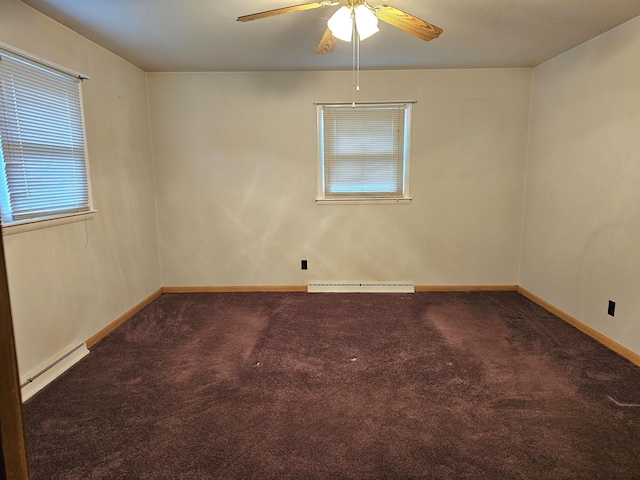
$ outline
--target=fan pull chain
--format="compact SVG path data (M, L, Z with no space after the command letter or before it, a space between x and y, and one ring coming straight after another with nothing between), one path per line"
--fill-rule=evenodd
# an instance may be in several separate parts
M356 61L357 49L356 45L358 37L356 30L355 17L352 9L352 20L353 24L352 33L352 92L352 108L356 108L356 93L359 89L359 85L357 85L358 82L356 76Z
M356 71L356 91L359 92L360 90L360 37L356 32L356 50L357 48L356 57L357 64Z
M353 80L352 87L353 85L352 100L352 108L355 108L356 104L356 95L360 90L360 37L357 31L357 27L355 23L355 18L353 15L352 19L353 23L352 36L352 72Z

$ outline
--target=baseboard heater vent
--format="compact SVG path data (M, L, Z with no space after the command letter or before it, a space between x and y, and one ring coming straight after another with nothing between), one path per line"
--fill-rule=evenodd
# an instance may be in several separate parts
M414 293L414 284L409 282L364 282L360 283L354 282L316 282L314 283L309 283L307 291L311 293L323 293L327 292L336 293Z
M71 345L42 365L34 370L25 377L21 379L21 389L22 401L25 402L43 388L50 383L80 360L90 353L84 342L76 341Z

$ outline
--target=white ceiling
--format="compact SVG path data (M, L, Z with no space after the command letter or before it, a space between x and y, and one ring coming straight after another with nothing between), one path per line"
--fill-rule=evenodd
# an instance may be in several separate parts
M27 4L62 23L147 71L244 71L267 70L326 70L352 68L351 44L340 42L332 54L316 55L314 51L326 27L326 21L338 7L326 7L242 23L235 21L238 16L302 3L306 0L21 0ZM439 39L427 42L381 22L381 32L361 43L361 68L395 69L505 67L528 67L537 65L640 14L640 0L389 0L389 4L442 28L444 32ZM379 4L380 0L370 0L371 5Z

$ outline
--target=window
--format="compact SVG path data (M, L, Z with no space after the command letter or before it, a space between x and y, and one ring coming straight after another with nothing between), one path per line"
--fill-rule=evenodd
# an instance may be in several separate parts
M17 224L87 212L91 210L80 86L80 77L65 73L23 57L0 50L0 204L3 225Z
M395 103L393 104L376 104L344 105L326 104L318 105L319 163L318 201L409 201L409 160L411 103Z

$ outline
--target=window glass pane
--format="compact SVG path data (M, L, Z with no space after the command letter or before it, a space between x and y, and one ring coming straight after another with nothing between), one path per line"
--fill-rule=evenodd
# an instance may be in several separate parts
M331 106L321 106L319 118L322 123L319 127L321 147L320 165L323 182L320 198L341 197L405 197L406 169L408 158L407 132L409 104L397 105Z
M28 219L39 219L44 217L89 210L89 193L86 163L86 154L79 79L62 74L0 51L0 131L2 170L0 201L3 222L8 223Z

